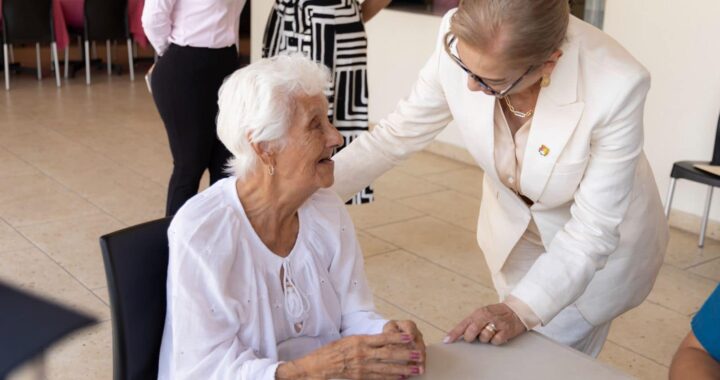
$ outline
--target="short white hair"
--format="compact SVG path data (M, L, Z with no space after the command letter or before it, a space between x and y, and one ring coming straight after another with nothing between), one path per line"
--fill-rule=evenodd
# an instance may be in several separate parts
M217 133L220 140L234 156L228 162L227 171L240 179L255 169L258 161L258 157L252 147L252 143L272 142L277 149L282 149L294 109L294 98L300 95L314 96L323 94L330 84L330 72L326 67L298 54L276 56L272 58L260 60L236 71L225 80L219 91L217 125Z

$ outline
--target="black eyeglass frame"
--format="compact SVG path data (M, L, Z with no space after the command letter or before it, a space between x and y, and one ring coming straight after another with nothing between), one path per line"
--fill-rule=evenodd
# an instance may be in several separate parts
M451 33L447 33L445 37L445 50L449 57L472 79L485 90L489 92L495 97L502 98L505 96L514 88L531 72L540 65L531 65L522 75L503 90L499 91L495 90L489 85L479 76L473 73L462 61L459 56L452 53L450 45L458 39Z

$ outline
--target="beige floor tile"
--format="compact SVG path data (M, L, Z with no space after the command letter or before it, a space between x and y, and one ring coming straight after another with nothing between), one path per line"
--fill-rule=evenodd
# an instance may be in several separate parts
M20 200L28 200L38 196L49 195L65 191L62 185L45 175L40 173L25 175L2 178L2 186L0 186L0 204Z
M418 217L424 215L419 211L390 200L379 197L369 204L347 206L355 227L359 229L363 229Z
M618 345L612 342L607 342L604 347L598 359L603 362L621 370L641 380L653 380L666 379L668 375L668 368L625 348Z
M99 236L124 228L124 225L111 217L103 214L23 227L18 228L20 232L87 287L91 289L106 286L106 279L103 261L99 244Z
M467 167L467 168L423 176L424 179L430 182L439 184L462 193L479 199L482 195L482 191L483 171L477 167Z
M683 269L702 263L715 258L720 258L720 242L712 239L706 239L704 248L697 247L698 235L674 228L670 228L670 238L667 251L665 258L665 262Z
M100 287L102 288L93 289L92 292L99 298L108 306L110 306L110 299L107 287Z
M692 267L689 271L696 274L703 276L716 282L720 282L720 259L716 259L694 267Z
M429 193L447 189L439 184L435 184L405 173L398 169L393 169L377 179L374 184L376 195L381 195L382 197L395 200Z
M47 357L48 380L109 380L113 378L112 331L111 323L107 321L95 326L78 331L52 348Z
M660 273L652 291L648 297L649 301L654 302L688 316L697 312L707 298L717 286L716 282L692 273L674 267L669 265L664 265Z
M497 294L491 290L454 273L404 251L395 251L371 257L366 260L366 271L374 294L412 314L420 316L433 325L446 331L451 329L476 308L497 302Z
M13 226L16 227L82 217L99 214L102 211L84 199L68 191L55 193L38 196L31 199L22 199L4 203L0 203L0 217Z
M112 162L103 155L93 151L82 145L69 139L54 131L44 130L40 132L21 136L8 142L5 148L27 162L33 165L45 173L51 175L58 171L66 170L72 168L79 171L93 168L111 166Z
M630 350L638 353L662 365L669 366L673 356L679 344L687 334L690 328L690 317L649 302L646 302L618 318L613 322L609 336L611 341Z
M432 217L424 217L370 229L366 231L407 251L427 259L438 265L470 278L489 288L493 287L491 276L482 252L478 246L474 233L448 223L436 219Z
M414 315L404 311L395 305L379 297L375 297L375 305L378 313L379 313L385 318L391 320L413 320L422 334L426 345L436 344L441 342L446 335L446 333Z
M362 249L364 257L368 257L379 254L387 252L394 250L397 250L398 247L390 243L377 238L370 235L366 233L361 231L357 231L357 237Z
M480 198L470 197L453 190L449 190L427 194L422 196L407 198L398 201L399 203L413 208L457 226L461 227L469 231L476 231L480 202Z
M469 167L466 164L427 152L419 152L414 154L408 159L400 163L397 167L398 169L411 175L422 176L430 174L443 172Z
M41 173L35 168L15 155L0 147L0 161L3 165L0 165L0 180L5 181L6 177L17 176L25 176Z
M19 233L13 228L2 220L0 220L0 252L14 251L33 247L32 243L27 240Z
M42 252L36 249L28 249L17 251L0 253L0 278L4 281L36 294L93 316L101 320L109 320L109 308L90 291Z

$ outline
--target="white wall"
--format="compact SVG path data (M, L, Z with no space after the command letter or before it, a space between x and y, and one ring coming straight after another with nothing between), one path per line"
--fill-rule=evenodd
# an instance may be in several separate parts
M664 200L669 182L669 174L673 161L684 160L711 160L716 126L720 109L720 29L720 0L607 0L605 16L604 30L615 38L650 70L652 77L652 87L648 96L645 117L645 147ZM706 187L679 180L673 204L674 209L698 215L702 213L706 191ZM720 207L715 207L711 219L720 219ZM717 195L713 198L716 204L720 199Z
M679 160L710 160L720 104L720 44L716 41L720 33L720 23L716 20L720 11L720 0L607 0L604 29L621 43L649 69L653 77L653 85L649 95L646 110L646 151L655 174L663 199L669 182L669 172L673 162ZM369 42L370 120L377 121L393 109L398 100L406 96L420 68L432 51L441 17L385 10L367 24ZM698 215L702 213L705 195L705 187L679 181L673 208ZM261 39L272 2L268 0L252 0L252 50L254 59L260 56ZM437 139L458 146L463 146L459 132L451 125ZM716 220L720 219L719 207L710 216ZM716 195L714 202L720 201Z

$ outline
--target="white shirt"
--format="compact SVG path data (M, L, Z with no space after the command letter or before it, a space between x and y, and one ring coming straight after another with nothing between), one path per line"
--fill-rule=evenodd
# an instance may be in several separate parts
M231 46L236 43L239 30L239 19L246 0L146 0L142 16L142 22L143 28L149 40L159 55L162 55L171 43L181 46L186 46L210 48L222 48Z
M167 313L160 355L159 379L274 379L277 366L283 361L296 359L345 336L381 333L386 321L374 312L372 297L364 272L363 257L348 213L339 197L328 189L319 190L299 210L299 232L294 248L286 258L279 257L264 245L252 227L238 198L235 177L220 181L187 202L176 215L168 231L170 250L167 286ZM281 268L285 268L287 295L282 287ZM298 323L302 326L300 333L294 328Z

